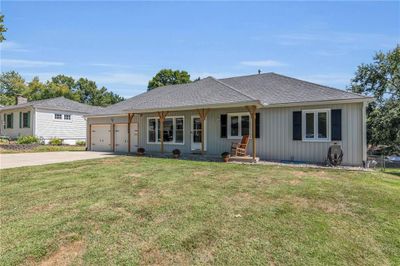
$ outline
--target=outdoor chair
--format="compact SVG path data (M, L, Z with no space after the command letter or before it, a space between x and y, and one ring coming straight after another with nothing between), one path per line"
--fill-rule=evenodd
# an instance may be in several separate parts
M247 147L249 142L249 135L244 135L242 138L241 142L236 143L232 143L231 148L231 155L234 156L246 156Z

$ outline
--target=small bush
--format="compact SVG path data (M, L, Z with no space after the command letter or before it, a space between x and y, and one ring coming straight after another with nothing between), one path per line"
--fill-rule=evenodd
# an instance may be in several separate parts
M16 140L17 144L30 144L39 143L40 141L38 137L34 136L21 136Z
M63 139L57 138L52 138L49 140L49 144L52 145L62 145L63 141Z
M77 142L76 140L76 145L79 146L85 146L86 145L86 141L78 140Z
M230 153L228 152L223 152L221 155L222 158L230 157Z
M175 155L180 155L181 153L182 152L178 149L175 149L171 152Z

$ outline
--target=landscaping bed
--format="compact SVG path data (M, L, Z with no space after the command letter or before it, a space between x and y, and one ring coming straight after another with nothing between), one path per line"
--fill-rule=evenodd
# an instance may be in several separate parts
M0 153L12 153L33 152L42 152L61 151L83 151L86 149L85 146L67 145L52 145L30 144L19 144L13 143L11 144L1 144L0 147Z

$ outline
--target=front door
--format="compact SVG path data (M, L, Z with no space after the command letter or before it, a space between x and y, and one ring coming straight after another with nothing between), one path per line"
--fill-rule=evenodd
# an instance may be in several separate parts
M199 116L192 116L191 119L191 150L201 150L202 132L203 129L202 128L201 121ZM206 143L206 134L203 135L205 135L204 145L204 149L205 151L207 146ZM206 133L206 122L207 120L204 121L204 127Z

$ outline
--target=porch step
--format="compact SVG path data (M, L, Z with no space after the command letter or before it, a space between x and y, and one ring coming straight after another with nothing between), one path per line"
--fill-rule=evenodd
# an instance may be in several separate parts
M259 161L259 157L256 157L254 161L253 157L249 156L231 156L229 160L231 162L238 162L253 163L257 163Z

